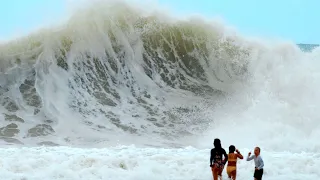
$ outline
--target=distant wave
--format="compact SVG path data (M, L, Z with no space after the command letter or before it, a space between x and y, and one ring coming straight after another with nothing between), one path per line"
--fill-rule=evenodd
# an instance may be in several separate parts
M319 44L297 44L301 49L302 50L308 52L310 52L316 48L320 47L319 46Z

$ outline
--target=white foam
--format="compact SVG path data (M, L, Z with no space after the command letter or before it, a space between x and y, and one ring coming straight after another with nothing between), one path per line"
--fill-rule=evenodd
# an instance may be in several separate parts
M179 180L213 179L209 165L209 149L196 149L191 147L182 149L141 148L137 148L133 146L124 146L120 147L95 149L83 149L64 147L59 147L47 148L43 147L31 148L5 148L0 150L0 178L14 180L26 179L39 180L43 179L50 180L74 179L81 180L93 180L97 179L112 180ZM320 164L320 154L309 154L277 153L261 151L265 163L264 174L264 179L273 180L285 179L287 180L314 179L320 177L320 173L317 168ZM238 180L243 180L252 179L254 163L241 160L238 163ZM244 156L248 151L248 149L240 149ZM226 170L224 170L223 175L224 179L227 179Z

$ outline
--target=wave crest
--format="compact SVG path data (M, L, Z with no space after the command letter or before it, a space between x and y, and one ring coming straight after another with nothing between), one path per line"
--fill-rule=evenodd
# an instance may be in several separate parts
M196 18L184 19L177 19L159 14L147 14L124 3L98 3L76 12L67 22L55 28L43 29L28 36L0 45L0 100L3 123L0 136L6 141L18 143L63 144L96 143L102 141L108 144L128 141L128 134L135 139L145 139L145 143L179 143L175 140L200 134L222 123L231 123L226 108L234 119L237 113L249 111L251 98L260 97L261 91L268 90L270 94L276 92L276 74L284 70L280 68L301 59L306 55L293 44L268 45L259 41L248 40L233 34L229 35L229 30L220 24ZM292 103L285 95L280 94L278 98ZM189 143L184 141L179 144Z

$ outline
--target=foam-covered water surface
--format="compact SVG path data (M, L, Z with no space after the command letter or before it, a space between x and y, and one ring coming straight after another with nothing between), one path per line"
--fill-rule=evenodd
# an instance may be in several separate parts
M179 180L188 179L192 180L203 179L213 179L208 162L209 149L198 149L190 147L179 149L149 148L137 148L134 146L118 146L120 147L95 149L61 147L57 148L46 148L42 147L34 148L7 148L1 150L0 170L1 178L14 180L29 179L37 180L44 179L52 180L81 179L112 179L123 180L127 179L136 180L146 180L150 179L161 180ZM267 152L262 152L262 156L265 160L264 179L272 180L285 179L295 180L302 179L316 179L320 174L318 170L320 154L312 154L306 153L298 154L286 152L281 153ZM238 163L238 179L251 179L254 165L252 161L248 162L241 160ZM247 153L248 149L240 149L243 154ZM227 179L226 171L222 174L224 179Z

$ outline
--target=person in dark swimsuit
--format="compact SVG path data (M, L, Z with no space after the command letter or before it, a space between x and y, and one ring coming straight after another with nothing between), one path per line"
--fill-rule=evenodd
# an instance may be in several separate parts
M228 160L228 156L225 150L221 147L221 143L220 139L216 139L218 138L214 139L214 147L215 148L211 149L210 160L210 166L212 171L213 177L214 180L218 180L218 177L219 175L221 179L222 173L222 172L226 163ZM224 156L224 159L222 159L222 156Z

